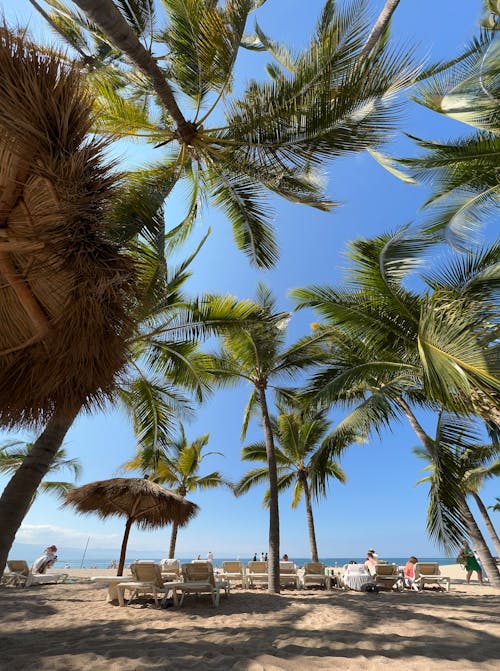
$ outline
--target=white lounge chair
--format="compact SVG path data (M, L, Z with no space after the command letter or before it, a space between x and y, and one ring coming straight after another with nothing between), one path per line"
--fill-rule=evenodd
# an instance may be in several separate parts
M436 584L439 586L444 582L446 591L450 591L450 585L451 581L450 577L441 575L438 562L418 562L414 564L415 577L412 584L412 588L418 590L423 590L425 584Z
M279 565L280 577L280 585L285 586L290 584L294 584L298 589L300 580L294 561L280 561Z
M64 581L69 576L65 573L33 573L25 560L8 560L7 563L8 572L4 574L4 584L28 587L32 585L41 584L55 583Z
M304 587L311 585L321 586L327 588L329 588L331 584L330 580L325 571L325 564L321 562L308 562L304 564L304 573L302 577L302 583Z
M186 563L182 565L182 570L183 582L167 583L165 587L173 591L174 604L177 602L176 590L180 590L182 594L179 604L182 606L186 594L194 593L197 594L209 594L215 607L219 605L222 590L228 596L230 589L229 581L223 580L216 580L214 575L212 562L208 562L196 561L197 562Z
M217 579L226 580L231 584L232 581L241 584L243 588L247 586L245 567L241 561L223 561L222 566L222 572L217 575Z
M269 580L268 566L268 562L264 561L249 561L247 565L247 569L246 573L248 585L253 588L256 583L264 583L268 584Z
M397 589L401 591L404 589L404 585L400 575L398 566L394 564L377 564L375 567L375 575L373 576L377 587L384 589Z
M162 577L163 581L176 581L180 580L181 573L180 564L179 560L169 558L161 560L160 565Z
M134 580L129 580L125 579L117 585L117 593L120 606L124 606L124 595L126 590L130 591L129 603L139 594L152 594L155 602L156 607L159 607L158 598L158 594L164 594L169 588L165 588L160 566L152 561L136 561L129 566Z

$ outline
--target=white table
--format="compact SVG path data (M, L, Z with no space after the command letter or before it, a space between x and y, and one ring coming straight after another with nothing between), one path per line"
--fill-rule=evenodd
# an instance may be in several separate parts
M133 580L133 576L130 574L122 576L92 576L90 581L96 582L100 582L107 583L108 589L106 601L109 602L118 601L118 592L117 587L120 582L125 582Z

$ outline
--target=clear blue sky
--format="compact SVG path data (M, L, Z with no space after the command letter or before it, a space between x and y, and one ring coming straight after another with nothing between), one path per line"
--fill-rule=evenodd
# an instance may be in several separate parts
M415 219L426 194L425 188L403 184L380 168L367 153L334 162L328 169L329 194L344 205L329 215L276 200L276 222L282 258L273 271L257 272L234 247L228 224L220 213L208 211L196 235L212 224L213 232L195 264L190 287L193 293L204 291L227 292L240 297L252 296L259 279L271 285L283 309L290 307L286 297L290 288L314 284L339 284L345 262L342 256L347 240L387 231ZM437 556L442 554L425 535L426 486L413 487L423 465L411 453L418 440L403 422L379 439L352 448L340 462L349 479L345 486L332 484L328 499L314 508L320 556L361 556L373 545L382 556ZM196 494L192 499L202 508L197 518L178 535L177 556L184 557L212 550L216 556L248 556L267 548L268 515L261 505L263 490L255 490L239 500L224 490ZM476 31L481 3L477 0L420 0L401 0L393 24L393 34L400 43L418 45L419 56L433 61L455 56ZM68 510L61 510L56 499L42 494L34 504L16 538L18 543L34 543L42 547L55 542L64 561L64 547L83 547L90 536L89 557L93 548L119 548L124 520L100 521L93 515L79 516ZM116 476L118 466L134 454L134 438L129 421L119 410L79 417L64 443L70 455L79 457L84 468L79 484ZM186 431L191 439L209 431L211 438L208 448L225 454L206 458L203 471L218 469L229 479L237 480L247 468L239 461L241 420L249 389L243 387L227 392L218 392L199 412ZM299 46L305 43L322 6L321 0L270 0L256 13L261 27L274 38ZM442 139L464 132L464 127L408 102L405 115L390 150L401 155L415 150L401 132L405 131L426 138ZM281 549L292 558L309 555L304 507L291 511L288 493L280 499ZM170 528L149 533L132 530L129 546L132 554L166 555ZM30 25L37 36L48 34L26 0L4 0L2 4L7 20ZM246 52L237 64L240 85L250 77L263 77L263 58ZM288 329L293 340L308 332L312 314L294 315ZM121 152L127 165L144 163L151 154L126 148ZM483 488L484 501L490 506L498 492L493 482ZM248 442L261 439L261 428L256 422L249 431ZM374 17L384 4L382 0L369 1ZM174 224L179 212L174 204L171 209ZM432 433L430 417L422 419ZM0 440L17 437L3 432Z

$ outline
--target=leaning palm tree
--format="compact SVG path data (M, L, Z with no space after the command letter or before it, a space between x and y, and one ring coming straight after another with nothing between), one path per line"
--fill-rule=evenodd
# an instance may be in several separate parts
M415 415L415 406L438 410L442 408L464 415L477 414L500 426L498 411L500 380L494 292L498 275L500 247L496 246L454 257L449 263L419 274L429 289L421 292L408 288L406 281L422 261L422 255L430 241L412 236L403 230L394 235L384 235L372 240L359 240L351 244L353 262L350 286L344 289L314 287L293 292L300 305L313 307L326 318L316 331L317 337L323 337L329 355L323 366L313 377L307 397L320 403L343 403L352 409L332 433L332 442L325 445L324 458L338 445L375 430L386 428L403 416L407 419L426 450L432 453L432 442ZM454 545L458 544L465 525L463 509L460 505L462 493L452 472L443 471L442 493L453 516L446 523Z
M11 440L0 445L0 473L12 475L16 472L29 454L33 447L33 443L27 443L17 440ZM56 453L48 471L50 474L62 470L66 470L71 472L75 480L79 478L81 471L81 465L78 459L74 458L68 458L65 448L60 448ZM53 493L60 496L68 492L74 487L73 483L65 481L42 480L39 487L38 491L33 495L32 504L39 493Z
M277 484L278 492L283 492L293 486L292 508L296 508L304 497L306 509L307 523L312 561L319 561L312 506L312 500L326 497L328 480L333 479L343 483L347 478L337 462L330 458L320 465L315 459L317 451L329 430L330 423L327 419L325 410L310 415L296 410L291 412L282 412L276 417L271 417L271 427L277 443L275 447L277 470ZM265 442L260 442L244 447L242 451L243 461L263 462L266 466L249 470L233 488L238 496L247 492L251 487L268 481L267 455ZM264 495L264 506L269 507L269 489Z
M394 96L412 81L415 71L408 49L399 51L380 38L398 2L388 1L389 10L370 34L365 2L355 0L343 7L332 0L327 0L308 47L296 55L284 45L277 44L257 26L257 40L248 40L244 33L249 14L264 2L253 0L227 0L223 5L213 0L164 0L168 26L158 25L154 3L146 0L137 3L85 0L75 2L88 16L72 13L59 3L51 2L55 10L51 17L72 17L76 31L91 32L94 24L129 61L127 86L93 78L99 97L99 131L138 137L170 147L166 159L146 172L145 178L156 182L166 198L181 177L194 185L186 219L190 226L202 202L201 193L223 209L231 222L236 243L258 266L269 267L276 261L278 252L271 225L273 214L266 197L270 191L290 200L328 211L334 204L324 194L318 170L326 160L379 145L391 136L399 109ZM231 95L238 52L242 44L267 50L274 59L267 69L272 81L261 83L253 81L240 98ZM182 107L193 109L193 119L186 119ZM153 95L161 108L151 104Z
M28 41L25 34L13 35L4 28L0 29L0 190L2 194L0 256L0 422L6 426L46 426L19 469L8 483L0 499L0 574L4 568L7 554L34 495L79 410L102 404L109 395L128 356L127 339L132 328L127 306L133 299L133 263L110 238L105 218L120 177L103 158L107 145L89 134L93 121L93 101L80 74L74 67L66 66L56 54L42 52Z
M199 472L201 463L207 456L222 453L216 452L202 452L209 441L209 434L205 434L192 441L188 441L182 424L180 424L178 437L174 440L166 441L158 440L155 445L141 447L134 458L124 463L122 467L127 471L139 470L150 480L159 484L167 484L171 490L177 493L184 499L187 495L199 490L205 490L229 484L217 470L202 476ZM179 525L174 521L172 527L169 549L169 557L174 559Z
M461 444L462 440L450 442L450 436L453 436L453 432L459 432L464 425L464 421L454 416L443 421L441 419L438 425L441 439L439 443L435 440L435 448L432 454L421 448L414 449L414 454L430 463L425 470L430 471L431 475L420 480L418 484L422 482L431 482L431 489L435 480L439 476L437 472L441 465L439 459L435 459L436 450L453 450L453 459L448 462L454 464L453 475L459 482L465 497L470 496L475 501L494 546L496 554L500 556L500 541L486 508L478 493L485 479L496 477L500 474L500 446L496 444L481 445L472 443L472 446ZM443 442L442 436L446 436L447 442ZM435 518L435 511L430 515Z
M427 525L430 533L444 545L453 545L456 533L456 528L453 521L454 513L445 501L444 490L450 475L457 481L461 494L458 503L466 523L466 529L473 542L487 572L491 583L497 587L500 583L500 575L494 559L472 513L466 497L474 493L477 501L477 477L483 477L488 469L491 474L498 474L500 463L499 459L500 445L480 445L477 441L478 437L477 430L471 421L441 412L438 418L435 439L427 437L425 449L415 449L414 454L430 463L425 470L430 471L430 475L419 480L418 484L423 482L430 483L429 505Z
M246 435L248 424L253 413L257 412L262 420L264 435L269 483L269 591L279 594L279 530L278 477L273 428L271 422L268 403L268 389L274 387L281 381L289 380L303 372L306 368L318 362L323 352L315 346L314 339L307 338L285 348L286 328L289 315L276 310L276 303L270 291L260 283L257 290L256 302L268 316L267 323L255 324L224 336L222 346L219 352L213 355L210 370L219 386L232 385L245 381L251 386L250 396L244 415L242 438Z

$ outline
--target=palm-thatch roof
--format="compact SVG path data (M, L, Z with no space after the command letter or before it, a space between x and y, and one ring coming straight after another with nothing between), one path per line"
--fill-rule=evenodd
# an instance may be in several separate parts
M181 526L185 524L197 514L198 506L158 484L143 478L113 478L106 480L93 482L73 489L64 495L64 505L70 505L81 513L95 512L103 519L114 515L126 517L143 529L148 529L158 528L174 522Z
M0 32L0 424L15 425L47 420L56 407L61 412L102 399L112 388L117 373L126 361L126 338L128 334L127 300L132 284L131 262L107 236L105 218L119 175L102 159L107 143L89 136L93 120L92 99L85 87L82 75L54 54L42 53L22 35L12 35L4 26Z

